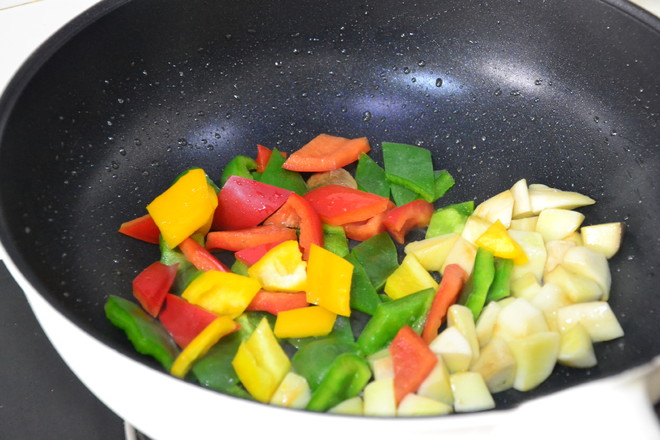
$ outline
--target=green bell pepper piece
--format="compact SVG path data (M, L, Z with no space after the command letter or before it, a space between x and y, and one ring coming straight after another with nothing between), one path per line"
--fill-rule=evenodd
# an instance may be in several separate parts
M203 272L199 270L191 263L186 259L182 252L169 247L161 235L159 244L161 255L160 261L162 264L169 265L178 264L177 272L171 289L172 293L180 295L190 283L193 280ZM191 236L199 242L199 236L196 235Z
M205 387L228 394L249 399L253 399L249 393L240 385L240 381L231 363L241 343L247 340L266 314L259 312L246 312L235 320L241 325L238 330L222 338L201 358L193 364L192 371L200 384Z
M144 312L141 307L134 303L117 296L111 295L107 300L104 307L104 311L107 318L113 325L123 330L134 347L139 353L150 356L157 360L168 372L180 351L176 344L162 325Z
M260 179L261 182L265 183L292 191L301 196L307 192L307 187L305 181L300 173L284 169L282 166L286 159L281 155L277 149L274 149L264 171Z
M510 284L513 267L513 260L509 259L499 258L496 257L494 261L495 271L494 278L488 292L486 303L493 301L497 301L510 295Z
M354 353L343 353L336 358L332 363L327 373L321 382L312 394L311 399L306 408L311 411L325 411L335 406L343 401L356 396L363 390L371 378L371 371L368 362L362 357Z
M390 188L393 200L396 206L401 206L413 201L422 198L419 194L399 184L395 183L391 183Z
M295 353L291 359L292 367L294 371L304 377L307 381L312 392L318 387L329 370L334 360L340 355L344 353L353 353L357 352L357 345L353 342L348 342L335 337L327 337L315 340L303 346Z
M362 242L353 248L352 254L364 268L374 288L379 291L384 287L386 280L392 272L398 268L398 255L396 247L389 233L384 232Z
M435 200L440 198L450 189L455 185L455 181L452 175L446 170L436 170L434 172L435 182L434 180L435 196L434 194Z
M249 157L242 155L237 155L229 162L222 172L221 181L222 185L224 185L230 176L234 175L250 179L254 178L251 172L257 169L257 164L255 160Z
M494 256L492 251L484 248L478 248L475 259L470 283L471 289L465 301L464 305L471 310L476 321L485 305L489 290L495 275Z
M353 264L353 271L350 296L350 308L365 313L369 315L373 315L381 301L376 289L373 286L366 271L354 254L347 256L347 260Z
M430 238L451 233L461 233L468 217L474 212L474 201L469 201L461 203L446 206L435 211L432 216L424 238Z
M406 325L410 325L418 333L422 331L427 316L435 294L435 289L426 289L395 300L381 303L377 308L374 314L367 323L357 340L360 353L367 356L385 348L394 338L399 330Z
M376 163L369 155L362 153L358 161L355 174L355 179L359 190L372 193L383 197L390 198L390 185L386 176L385 170Z
M431 154L429 150L419 147L411 145L395 143L383 142L382 146L384 165L387 179L389 182L398 184L418 194L426 201L431 202L435 201L435 179Z
M347 238L343 227L339 226L335 226L323 223L322 227L324 238L323 247L341 257L344 258L349 254L349 247Z
M245 276L249 276L248 271L248 265L241 261L237 259L238 260L235 260L230 269L233 273Z

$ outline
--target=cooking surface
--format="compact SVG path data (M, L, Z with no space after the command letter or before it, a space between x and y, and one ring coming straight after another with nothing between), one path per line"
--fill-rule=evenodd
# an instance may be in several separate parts
M3 349L0 354L0 437L9 439L20 438L118 439L123 437L122 421L112 414L85 389L62 362L43 335L18 288L2 265L0 272L0 339ZM44 16L38 13L38 8L52 8L54 0L44 0L43 2L19 7L27 12L31 7L39 19L21 26L12 20L8 20L2 15L6 14L30 21L30 14L0 11L0 55L12 50L12 60L20 64L24 53L9 47L9 42L24 41L23 36L32 44L39 44L39 32L34 36L35 26ZM3 62L0 68L0 88L2 88L17 66ZM59 20L59 16L48 16L47 24L54 30L58 27L52 25ZM74 2L79 5L96 3L89 0ZM66 20L67 15L63 12L61 20Z

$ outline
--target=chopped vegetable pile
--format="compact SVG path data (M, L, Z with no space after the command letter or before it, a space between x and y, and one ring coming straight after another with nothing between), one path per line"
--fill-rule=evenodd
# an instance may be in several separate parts
M522 181L475 206L474 200L448 205L438 201L455 183L449 171L435 169L429 150L404 144L382 142L383 167L368 155L371 148L367 138L349 139L323 134L290 155L259 145L255 157L237 156L227 164L217 184L200 168L188 169L146 207L148 214L122 224L119 233L159 246L161 258L144 269L132 282L135 302L109 295L105 307L106 317L125 333L138 352L153 357L171 374L221 392L271 404L314 411L371 416L416 416L487 410L496 406L492 395L508 389L531 390L548 378L557 364L586 369L598 364L592 343L620 338L624 333L608 304L611 281L608 260L619 250L624 224L611 223L582 226L585 216L574 209L596 202L585 195ZM426 233L424 239L405 242L413 229ZM223 263L232 255L231 268ZM405 249L401 259L396 246Z

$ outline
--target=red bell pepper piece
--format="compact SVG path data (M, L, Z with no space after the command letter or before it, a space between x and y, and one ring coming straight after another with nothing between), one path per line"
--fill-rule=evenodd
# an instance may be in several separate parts
M167 293L164 306L159 316L160 321L176 342L181 348L185 348L202 330L219 316L199 306L190 303L181 297Z
M293 193L279 209L264 222L264 224L278 225L293 228L299 229L299 243L303 253L303 259L307 261L312 243L323 248L324 238L321 219L319 215L309 202L305 198Z
M423 339L428 345L432 342L438 334L438 331L446 316L449 307L457 301L464 284L468 277L467 273L457 264L450 264L445 269L429 312L427 318L422 334Z
M322 221L331 225L340 226L349 223L364 221L384 211L389 207L390 199L370 193L335 184L330 184L319 187L307 193L304 197L318 213Z
M179 247L186 259L198 269L203 271L214 270L225 272L230 272L230 269L196 241L189 237L182 242Z
M275 292L264 290L260 290L255 296L248 306L246 310L251 311L264 311L276 315L280 312L304 307L308 306L305 292L294 293L286 292Z
M425 200L417 199L388 211L383 221L384 226L390 233L396 241L402 244L404 243L406 235L412 228L428 226L434 211L433 205Z
M238 230L257 226L280 207L287 199L292 192L288 190L247 178L231 175L218 194L218 205L215 211L212 227L216 230Z
M133 295L147 312L154 317L158 316L166 295L173 283L178 268L178 264L170 265L165 265L159 262L155 262L142 271L132 282Z
M383 232L386 230L385 226L383 222L388 211L396 207L394 203L390 201L387 210L376 215L364 221L358 222L348 223L343 226L347 238L358 241L365 241L370 238Z
M409 326L404 326L399 331L393 340L389 348L392 358L394 373L394 379L395 397L397 406L405 396L409 393L415 392L430 373L436 364L438 360L436 356L420 336Z
M265 225L245 229L229 231L212 231L207 234L206 243L206 247L208 251L219 250L240 251L240 250L260 245L277 241L297 240L296 230L276 225Z
M120 225L119 232L125 235L153 244L159 244L160 230L149 213L141 217L125 222Z
M269 161L272 154L272 150L266 147L261 145L257 145L258 152L257 154L256 161L257 167L256 171L262 173L263 173ZM284 151L279 153L286 159L287 155Z
M271 249L284 241L277 241L275 242L267 243L258 245L253 247L246 248L238 251L234 254L236 259L250 266L258 261Z
M294 153L293 152L284 163L282 167L288 170L302 172L321 172L334 170L345 166L359 159L360 154L370 152L370 146L366 137L354 139L350 139L324 134L320 134Z

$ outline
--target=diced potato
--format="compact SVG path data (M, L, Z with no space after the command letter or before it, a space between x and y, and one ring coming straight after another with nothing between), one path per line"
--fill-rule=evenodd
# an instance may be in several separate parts
M596 225L585 226L580 229L581 236L584 246L597 251L603 254L609 259L617 253L620 247L624 230L624 223L620 222L615 222Z
M516 298L501 309L497 321L492 338L501 337L507 341L526 337L535 333L548 331L548 327L543 312L534 306L527 300L523 298Z
M364 403L363 410L364 415L369 416L396 416L396 403L394 385L393 379L382 379L368 383L364 389L363 394Z
M608 301L611 284L611 275L607 259L603 254L584 246L576 246L566 251L562 264L567 270L595 281L600 287L602 291L602 300Z
M450 414L454 410L452 406L440 401L435 400L430 398L410 393L400 402L397 412L397 416L422 416L443 415Z
M271 404L289 408L302 409L306 407L311 398L311 392L307 381L304 377L289 371L286 375L275 392L270 401Z
M340 403L334 407L328 410L328 412L333 414L352 415L357 415L362 416L364 413L364 405L362 397L358 396L346 400Z
M553 240L558 240L563 238L576 231L582 223L585 217L582 213L575 211L564 209L545 209L539 213L538 220L536 226L536 232L540 233L546 242Z
M447 256L442 267L441 273L444 273L444 268L451 264L458 264L469 276L472 272L477 250L476 246L463 238L459 237L454 244L454 245Z
M562 262L565 254L569 249L576 246L576 243L574 241L564 240L551 240L546 243L547 256L546 263L544 269L544 276L548 273L552 271L558 265Z
M493 223L499 220L507 228L509 228L512 217L514 202L514 198L511 190L506 190L488 199L477 206L474 211L474 215L488 221L489 223Z
M482 376L478 373L474 372L461 372L450 375L450 381L454 398L454 410L457 412L473 412L491 409L495 407L495 403Z
M392 378L394 377L394 373L392 357L388 348L386 348L366 357L369 363L375 380Z
M557 314L557 318L560 332L564 332L577 323L580 323L590 335L592 342L598 342L611 340L623 336L624 332L616 317L612 311L608 303L603 301L589 302L574 304L558 309Z
M490 341L500 312L502 308L500 301L491 301L484 307L475 324L475 329L480 346L481 347L485 346Z
M483 378L490 392L495 393L510 389L513 385L516 375L516 362L506 342L500 338L492 338L489 343L484 346L479 357L475 363L471 366L470 370L479 373Z
M566 269L563 264L559 264L552 271L546 274L544 282L553 284L559 287L568 297L574 303L587 302L600 300L603 295L603 291L600 285L594 281Z
M569 234L561 240L574 242L576 246L582 246L583 244L581 234L577 231L575 231L570 234Z
M470 344L460 331L455 327L447 327L432 341L429 347L434 353L441 355L448 369L451 373L468 370L472 359L472 352Z
M475 244L476 240L490 227L492 223L485 219L479 217L475 215L468 216L468 218L464 226L461 236L470 243Z
M459 237L459 234L451 233L409 243L405 248L405 254L413 254L427 271L440 271L442 268L449 253Z
M531 301L541 289L541 286L537 280L533 273L529 272L522 276L513 280L511 283L510 289L512 296L519 298L524 298Z
M472 356L472 363L479 357L479 347L480 347L476 331L473 312L468 307L458 304L454 304L447 310L447 325L450 327L454 327L460 331L470 345Z
M537 184L531 184L528 188L532 213L537 214L546 209L556 208L563 209L571 209L594 204L596 201L585 195L575 192L564 191Z
M449 373L442 355L437 355L438 361L432 370L417 390L418 395L427 397L444 403L451 406L454 400L449 379Z
M514 219L511 221L510 230L515 230L531 232L536 232L536 225L538 221L538 216L533 216L531 217L527 217L518 219Z
M537 333L518 339L509 341L509 347L516 362L516 374L513 386L517 391L528 391L536 387L548 378L552 372L556 363L559 351L560 337L559 333L546 331Z
M508 230L510 237L520 245L524 251L528 259L527 263L520 265L514 265L512 273L512 280L520 277L529 272L533 273L539 282L542 278L547 256L547 253L544 241L541 235L536 232L528 232L522 231Z
M551 283L546 283L530 302L544 313L548 327L552 331L558 331L557 314L557 310L560 308L571 304L571 302L559 287Z
M514 200L512 212L512 219L519 219L533 215L532 214L531 204L529 196L528 187L526 179L521 179L514 184L510 190ZM511 226L513 228L513 220Z
M560 345L558 358L558 362L564 365L576 368L589 368L596 365L597 361L590 336L586 329L581 324L577 323L576 324L562 332L561 333Z

